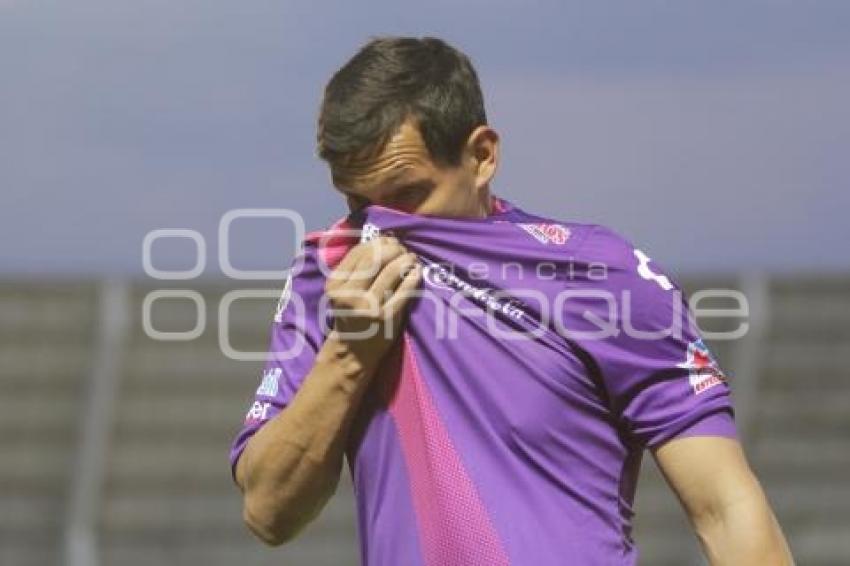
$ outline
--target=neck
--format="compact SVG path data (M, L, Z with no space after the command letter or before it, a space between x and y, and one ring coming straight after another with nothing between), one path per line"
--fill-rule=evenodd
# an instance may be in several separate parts
M485 186L478 197L477 208L477 212L476 216L479 218L484 218L491 215L495 212L493 205L493 199L488 186Z

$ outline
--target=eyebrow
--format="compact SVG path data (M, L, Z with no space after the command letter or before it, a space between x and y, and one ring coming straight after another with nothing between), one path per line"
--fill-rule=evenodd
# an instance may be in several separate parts
M400 188L406 188L412 186L423 184L428 179L414 178L409 180L405 179L410 175L410 166L403 166L393 171L378 179L372 186L378 188L394 184L400 184ZM339 187L341 186L350 186L352 181L356 176L341 175L332 173L332 182L337 189L345 193L349 192Z
M378 195L378 201L382 200L388 196L392 197L394 195L409 190L421 190L430 191L434 186L433 180L426 178L421 178L419 179L414 179L397 187L388 194L382 194ZM353 192L344 189L339 187L335 187L343 196L353 198L357 200L365 199L368 202L375 202L375 199Z
M381 186L398 182L407 174L407 167L402 167L402 168L379 178L377 182L373 183L374 186ZM359 176L357 175L338 174L340 173L335 171L332 175L332 182L336 185L346 185Z

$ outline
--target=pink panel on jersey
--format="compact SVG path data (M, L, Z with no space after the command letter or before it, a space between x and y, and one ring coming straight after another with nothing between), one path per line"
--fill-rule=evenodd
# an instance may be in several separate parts
M359 238L358 233L359 229L351 225L346 218L341 218L326 230L320 230L307 233L305 239L312 242L317 240L319 259L327 266L331 268L335 267L342 259L350 248L358 242Z
M420 532L420 541L426 566L496 566L509 564L508 558L484 506L438 414L418 367L410 337L405 333L402 338L401 369L389 407L398 429L403 454L408 468L414 509Z
M389 411L396 423L411 485L411 494L420 534L420 540L425 566L500 566L509 564L508 557L483 504L440 418L418 368L410 337L404 332L401 345L401 368L398 376L385 375L394 386L389 401ZM319 242L318 251L320 259L332 269L359 240L355 232L343 232L356 228L342 218L325 231L307 233L306 239ZM499 198L492 197L493 213L502 213L505 209ZM399 369L395 364L389 364L390 368Z

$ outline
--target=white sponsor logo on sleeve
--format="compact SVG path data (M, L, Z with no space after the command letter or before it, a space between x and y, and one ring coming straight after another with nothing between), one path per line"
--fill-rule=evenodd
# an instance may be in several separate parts
M292 276L291 273L287 276L283 290L277 304L274 317L274 322L281 323L283 313L290 300L292 289Z
M268 412L271 407L271 403L265 402L255 401L246 415L246 421L265 421L268 417Z
M282 372L281 368L275 368L264 371L262 381L256 392L257 395L260 395L272 397L276 396L278 392L279 378Z
M662 289L667 290L673 289L673 285L667 276L653 272L649 265L651 259L642 251L638 249L634 249L634 254L639 263L637 269L638 274L645 280L656 282Z

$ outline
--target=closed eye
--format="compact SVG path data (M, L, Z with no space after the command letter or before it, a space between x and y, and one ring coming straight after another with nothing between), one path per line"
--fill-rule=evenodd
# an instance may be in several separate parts
M397 189L388 196L385 201L388 206L393 206L393 205L407 209L416 208L420 203L426 199L430 192L431 188L431 184L417 183L419 184L410 185Z

